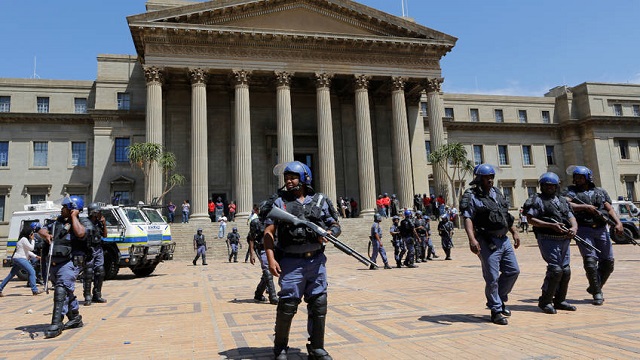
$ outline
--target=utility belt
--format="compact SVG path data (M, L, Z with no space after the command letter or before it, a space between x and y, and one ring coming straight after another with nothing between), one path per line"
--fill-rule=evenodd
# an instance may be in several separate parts
M605 227L605 224L597 223L593 222L595 223L578 223L579 227L586 227L596 229Z
M325 248L322 244L316 243L318 244L307 244L312 246L295 246L297 245L289 246L284 249L278 248L280 247L275 247L274 252L277 261L282 258L311 258L324 252Z
M321 249L314 251L307 252L303 253L283 253L283 257L296 258L311 258L316 256L322 253L324 253L324 248L321 248Z
M74 255L70 257L53 257L52 260L51 266L55 266L59 265L64 264L70 261L73 261L73 265L77 267L82 266L84 266L85 262L85 256L83 255Z
M537 239L541 239L539 238L550 240L570 240L570 238L565 235L559 235L549 234L534 232L536 236Z
M478 233L481 237L485 238L486 237L501 237L505 236L508 232L508 228L504 227L506 228L495 229L497 230L476 229L476 233Z

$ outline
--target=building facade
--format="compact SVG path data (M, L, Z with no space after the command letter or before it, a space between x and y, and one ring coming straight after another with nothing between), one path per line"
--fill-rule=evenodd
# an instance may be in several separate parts
M297 159L311 165L315 187L335 199L339 196L356 198L365 214L373 212L377 193L396 193L404 206L411 206L413 194L435 193L447 188L446 176L427 162L429 152L448 142L462 142L474 162L493 163L500 169L497 180L516 210L536 187L539 174L554 170L566 181L564 170L570 164L583 164L593 169L596 180L613 195L638 199L640 159L640 85L585 83L576 86L555 88L543 97L490 96L441 93L441 59L456 45L454 37L347 0L214 1L199 3L157 1L147 3L148 12L127 18L137 55L99 55L96 81L62 81L0 78L0 238L5 237L11 213L32 202L61 199L66 194L82 195L86 201L109 201L117 195L122 201L150 200L162 193L163 181L160 169L154 169L146 185L142 172L128 163L126 147L142 141L158 143L177 156L177 172L188 178L186 184L171 191L164 199L179 203L189 198L195 219L207 217L207 199L219 197L237 202L240 215L249 213L252 204L270 195L281 183L271 172L275 164Z

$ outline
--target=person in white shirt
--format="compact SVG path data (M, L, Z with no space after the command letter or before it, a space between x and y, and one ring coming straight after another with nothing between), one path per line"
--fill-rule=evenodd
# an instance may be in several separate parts
M34 230L40 227L38 223L32 223L32 224L25 226L20 234L20 239L16 245L16 249L12 257L13 265L9 273L0 285L0 297L4 296L2 292L8 282L22 270L26 271L29 276L29 283L33 295L40 295L43 291L37 288L35 270L28 258L32 258L41 259L33 252L35 245L34 234Z

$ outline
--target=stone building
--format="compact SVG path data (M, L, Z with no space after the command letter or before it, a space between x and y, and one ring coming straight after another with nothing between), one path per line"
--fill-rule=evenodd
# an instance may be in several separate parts
M145 186L141 171L128 164L126 147L143 141L159 143L178 157L177 171L187 177L187 184L174 190L164 199L177 203L190 199L194 218L207 217L206 200L220 196L226 201L235 200L241 215L279 186L279 179L271 174L274 164L298 159L311 165L315 187L333 198L344 196L357 198L365 214L374 210L376 193L397 193L402 205L411 206L413 194L433 193L447 185L445 175L426 161L428 152L450 141L464 144L473 160L495 164L500 168L497 181L517 209L535 187L540 173L553 170L567 180L563 170L570 164L583 164L593 169L596 180L612 194L638 199L640 156L640 85L587 83L572 87L556 87L543 97L490 96L441 93L441 60L454 46L457 38L348 0L290 0L262 1L228 0L197 3L159 0L147 2L147 13L127 17L137 55L101 55L97 57L98 71L96 81L64 81L0 78L0 238L6 237L10 214L31 202L60 199L65 193L83 196L86 201L109 201L116 195L123 201L149 200L162 193L162 174L156 169Z

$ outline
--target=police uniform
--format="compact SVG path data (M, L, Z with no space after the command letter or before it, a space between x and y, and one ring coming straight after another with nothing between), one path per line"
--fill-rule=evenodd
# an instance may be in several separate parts
M390 269L386 252L382 244L382 230L380 224L381 219L378 215L374 215L374 222L372 225L370 235L370 239L372 246L372 250L371 261L376 264L377 257L379 253L384 263L384 269ZM376 269L372 264L369 269Z
M464 192L460 204L460 208L465 219L470 219L473 223L475 236L481 245L479 252L485 284L485 294L487 301L487 305L492 314L492 319L510 315L510 312L506 309L505 304L520 272L514 249L509 238L506 234L513 224L513 218L508 212L508 204L498 188L492 187L486 194L479 185ZM497 322L506 326L507 321Z
M278 298L273 280L273 277L269 270L264 245L264 222L258 218L254 218L250 223L250 228L248 237L248 241L252 242L254 251L260 262L262 273L261 279L255 290L254 300L262 302L267 300L263 295L266 290L269 296L269 302L274 305L278 304Z
M307 325L310 344L306 344L310 354L315 354L313 358L324 359L332 358L324 350L324 337L327 307L327 286L326 257L324 253L324 245L320 243L315 232L302 225L296 226L282 222L273 222L268 218L264 225L276 225L277 241L274 252L281 269L279 280L280 288L275 330L274 353L281 357L283 351L287 350L291 322L303 297L307 303L308 319ZM340 230L337 220L331 215L331 211L324 195L320 193L305 196L302 202L287 191L282 191L280 196L275 200L273 206L283 209L299 218L304 219L331 230L334 236L339 236Z
M77 236L74 231L71 217L66 219L59 215L56 221L48 225L47 229L52 236L53 245L48 248L51 253L51 262L49 270L49 278L54 287L54 302L51 325L45 331L45 338L51 338L60 335L63 329L75 328L83 326L82 317L79 313L79 304L74 294L76 278L83 263L83 257L86 246L86 240ZM85 231L94 229L91 222L86 218L78 218ZM63 319L65 314L70 321L63 325Z
M570 246L571 238L565 234L559 233L552 229L534 225L533 230L536 237L542 258L548 263L544 281L541 289L542 293L538 306L546 313L555 314L557 309L573 311L577 309L565 302L571 276L570 261ZM534 194L523 204L523 213L545 222L557 222L562 224L567 228L571 228L570 219L574 217L567 200L554 194L550 196L543 194Z
M400 234L400 226L394 222L390 228L390 233L392 237L391 241L394 248L394 258L396 262L396 267L401 269L402 259L406 252L406 248L403 240ZM395 218L399 220L396 216Z
M426 262L426 255L428 244L427 245L428 231L428 225L425 219L421 214L417 214L417 219L415 219L415 225L416 231L418 235L418 240L416 244L416 262Z
M415 234L415 226L413 220L410 215L405 214L405 218L400 222L400 234L407 250L407 255L405 260L404 265L410 268L418 267L414 264L415 256L415 245L416 241Z
M104 252L102 246L102 237L104 233L104 225L100 219L91 220L92 227L86 229L86 248L83 249L84 255L84 262L83 294L85 300L84 305L90 305L94 302L99 303L106 303L106 301L102 296L102 288L105 276L104 259ZM93 292L92 289L92 281L93 283Z
M240 243L240 236L238 233L236 228L234 228L232 232L227 235L227 241L231 249L231 251L229 255L229 261L230 263L233 257L234 262L237 262L237 258L238 250Z
M199 228L194 236L194 247L197 252L195 257L192 262L195 267L198 259L202 256L202 265L208 265L206 261L206 254L207 246L204 234L202 234L202 230L203 229Z
M438 232L441 238L441 244L446 256L445 260L451 260L451 249L454 247L451 235L454 227L452 222L449 219L448 215L444 214L446 215L441 216L438 226Z
M577 235L601 251L599 253L589 248L581 243L578 243L578 247L583 259L584 267L589 284L587 291L594 296L594 305L601 305L604 300L602 293L602 288L614 269L614 257L611 239L604 220L590 213L580 211L575 213L576 220L578 224L578 228ZM612 201L605 189L591 185L588 190L582 191L576 186L569 186L564 194L567 197L571 199L578 199L571 202L582 203L595 206L598 211L605 211L605 202L611 204Z

